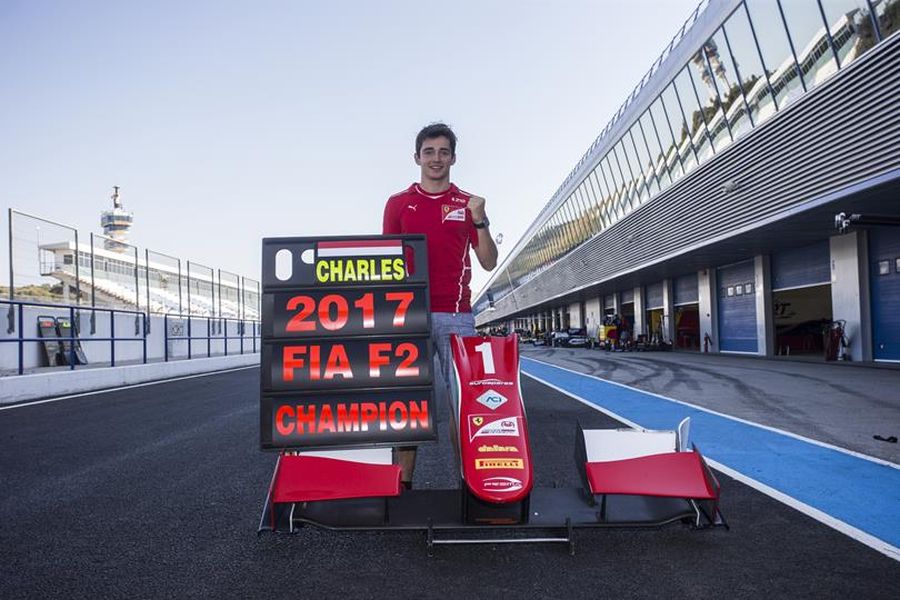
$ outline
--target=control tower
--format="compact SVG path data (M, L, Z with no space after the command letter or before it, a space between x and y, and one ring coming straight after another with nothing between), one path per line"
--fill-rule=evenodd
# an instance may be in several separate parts
M129 212L124 209L119 197L119 186L114 186L114 192L111 198L113 201L113 209L101 212L101 224L105 236L110 239L104 240L104 247L108 250L119 252L123 252L126 250L127 234L133 223L133 213Z

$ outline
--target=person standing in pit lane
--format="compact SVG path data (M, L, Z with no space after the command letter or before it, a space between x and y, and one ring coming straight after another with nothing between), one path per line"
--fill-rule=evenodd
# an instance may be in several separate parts
M474 249L478 261L485 270L492 271L497 263L498 251L490 233L484 198L465 192L450 182L450 167L456 163L456 135L445 123L433 123L423 128L416 137L414 159L421 171L420 181L390 197L384 207L383 234L425 234L427 238L428 264L430 287L430 308L432 312L432 342L436 348L440 369L435 381L436 395L445 394L449 399L449 380L451 369L450 335L476 336L474 317L471 311L469 282L471 278L470 247ZM416 447L401 447L395 451L395 462L401 466L401 480L407 489L411 488L416 454Z

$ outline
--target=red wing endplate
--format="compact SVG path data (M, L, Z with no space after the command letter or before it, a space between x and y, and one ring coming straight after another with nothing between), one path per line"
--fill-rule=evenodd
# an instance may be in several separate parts
M532 489L533 475L525 409L521 397L519 381L519 361L517 339L515 335L504 337L461 337L453 335L451 339L454 372L452 384L460 454L462 478L473 495L481 500L496 504L517 502L527 497Z
M396 496L400 494L400 467L392 464L376 464L316 456L288 455L281 457L275 477L272 493L272 502L279 503L301 502L355 498Z

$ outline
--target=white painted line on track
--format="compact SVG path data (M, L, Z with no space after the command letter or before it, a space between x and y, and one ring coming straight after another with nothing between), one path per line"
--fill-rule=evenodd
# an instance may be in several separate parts
M585 377L591 378L605 383L641 393L685 406L737 422L775 433L852 456L878 464L900 470L900 464L845 448L810 438L788 431L748 420L684 401L679 400L617 382L605 379L548 362L528 357L522 357L529 360L552 367Z
M249 366L239 367L171 378L163 379L92 391L20 403L7 406L0 406L0 411L16 409L81 397L109 393L117 391L156 385L190 379L210 376L250 369L258 369L260 365L251 365Z
M832 528L894 560L900 561L900 549L874 536L775 489L709 458L703 456L713 468L754 489ZM534 375L524 372L526 376L612 418L633 428L642 429L639 424ZM663 399L671 400L662 396L621 384L615 384L622 387L653 395ZM593 376L566 369L569 371L590 377L608 383L615 383ZM694 407L721 416L726 416L699 407ZM738 419L734 419L752 425L756 424ZM805 441L802 437L792 436ZM552 366L557 366L550 363L543 363ZM892 463L886 463L891 466L897 466ZM679 402L690 406L694 406L687 403ZM780 433L776 428L771 430ZM859 456L866 458L865 454Z

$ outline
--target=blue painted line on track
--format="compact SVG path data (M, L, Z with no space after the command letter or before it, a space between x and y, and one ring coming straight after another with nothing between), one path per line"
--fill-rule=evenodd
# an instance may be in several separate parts
M704 455L710 458L896 547L900 547L900 469L881 464L688 406L631 388L627 388L522 357L522 370L638 424L647 429L674 429L684 416L692 419L690 437Z

